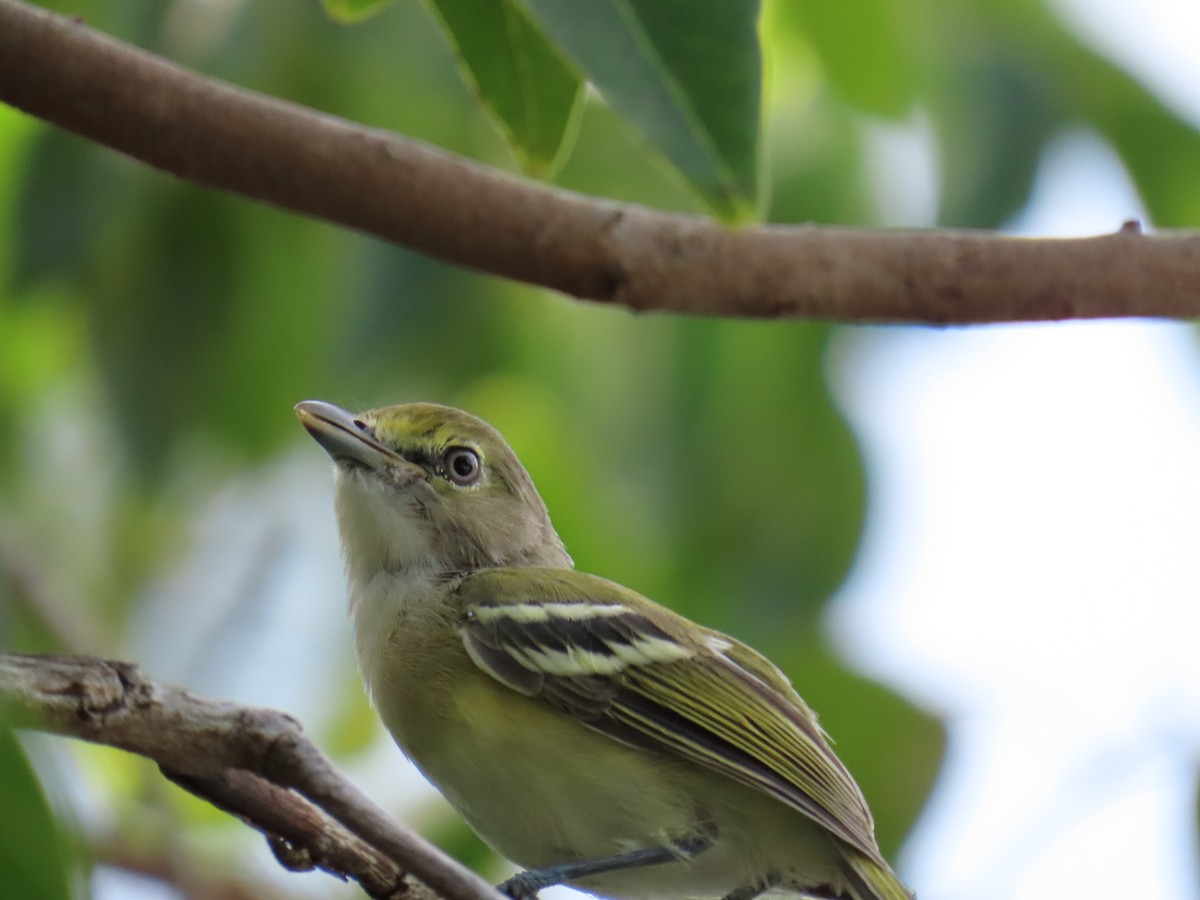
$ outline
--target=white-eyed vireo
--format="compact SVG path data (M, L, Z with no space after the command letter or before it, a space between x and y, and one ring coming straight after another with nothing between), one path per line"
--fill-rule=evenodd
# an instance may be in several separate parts
M415 403L354 414L330 404L309 400L295 407L301 423L336 462L336 513L345 557L357 654L370 696L396 742L487 843L528 870L501 886L512 897L531 897L548 884L562 883L615 898L753 898L767 891L854 900L909 900L911 895L880 855L866 803L810 711L781 672L756 652L724 634L699 626L615 583L576 571L527 472L500 435L483 421L449 406Z

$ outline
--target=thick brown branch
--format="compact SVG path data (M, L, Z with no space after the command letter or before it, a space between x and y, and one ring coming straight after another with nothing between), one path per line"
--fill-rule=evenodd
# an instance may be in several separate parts
M134 665L88 657L42 656L0 653L0 695L10 722L123 749L153 759L188 789L253 822L255 827L296 847L304 846L310 863L353 876L377 896L388 896L387 885L398 885L401 867L448 900L495 900L500 896L482 880L388 817L339 774L324 754L304 737L297 722L280 712L206 700L174 687L145 679ZM265 806L281 795L259 778L307 798L303 805L316 814L316 807L339 824L316 841L311 822L287 817L295 804ZM379 867L379 856L392 863ZM351 834L357 841L339 841Z
M370 129L210 80L92 31L77 22L9 0L0 0L0 99L24 111L189 180L346 225L451 262L589 299L648 309L716 315L955 323L1131 316L1200 316L1200 233L1146 236L1131 228L1095 238L1068 240L1013 239L986 233L873 231L796 226L727 230L708 220L601 202L513 178L420 143Z

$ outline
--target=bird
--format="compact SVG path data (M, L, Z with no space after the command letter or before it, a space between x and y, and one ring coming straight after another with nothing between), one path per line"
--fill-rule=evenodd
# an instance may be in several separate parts
M691 621L619 584L576 569L531 478L499 431L468 412L435 403L407 403L354 413L330 403L310 399L295 406L300 423L334 461L334 507L345 565L353 638L366 692L397 745L488 845L524 869L498 887L511 898L529 900L549 885L564 884L613 900L806 896L839 900L912 900L913 895L881 855L867 803L812 712L778 667L739 640Z

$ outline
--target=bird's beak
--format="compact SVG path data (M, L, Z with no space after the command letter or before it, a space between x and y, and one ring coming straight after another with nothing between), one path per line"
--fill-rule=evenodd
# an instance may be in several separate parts
M377 440L369 426L357 419L354 414L335 405L321 401L309 400L298 403L294 408L297 416L303 426L331 457L337 463L359 464L377 472L398 468L417 468L401 456Z

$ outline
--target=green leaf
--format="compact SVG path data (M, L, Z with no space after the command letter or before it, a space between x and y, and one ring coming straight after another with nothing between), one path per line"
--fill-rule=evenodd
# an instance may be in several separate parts
M1064 112L1058 97L1045 90L1044 81L1031 72L1016 52L991 52L986 48L977 48L973 54L956 59L930 97L929 106L940 137L943 178L938 223L951 227L999 227L1027 203L1029 194L1046 145L1062 125Z
M1115 148L1125 163L1147 206L1156 225L1168 227L1194 227L1200 216L1200 184L1194 176L1197 161L1200 157L1200 132L1176 116L1156 97L1130 76L1098 57L1082 51L1072 63L1077 75L1070 88L1078 104Z
M94 244L89 238L104 231L129 203L132 166L65 132L43 129L28 145L28 162L16 191L14 208L21 227L15 231L8 281L15 293L42 279L80 274L93 256Z
M610 106L635 127L672 163L714 212L728 219L746 218L757 211L761 65L757 26L758 0L736 0L699 4L685 0L581 0L567 4L553 0L529 0L544 28L596 86Z
M53 816L39 783L19 742L7 726L0 724L0 810L0 868L5 896L30 900L71 900L71 864L68 843Z
M801 30L818 55L829 81L840 97L860 109L890 118L900 118L911 112L915 94L915 79L905 39L904 13L892 0L843 0L835 4L822 0L790 0L776 5L774 11L785 25Z
M978 27L989 41L1005 48L1015 64L1041 81L1038 89L1062 109L1061 120L1074 123L1081 121L1094 127L1113 145L1126 164L1157 225L1176 227L1191 227L1200 215L1200 184L1194 176L1196 158L1200 158L1200 132L1171 112L1164 103L1130 74L1078 40L1044 3L1030 1L986 0L978 6L983 17Z
M391 0L322 0L324 6L330 17L337 21L349 24L360 22L380 12L384 8L391 3Z
M487 111L491 114L524 169L532 175L545 175L552 171L572 142L583 95L583 83L517 0L431 0L458 58L464 76Z
M87 322L93 349L108 391L115 422L121 429L134 467L148 482L166 475L169 455L188 428L206 420L208 411L230 399L216 391L224 360L222 350L240 298L237 277L244 263L245 243L235 217L235 207L217 194L172 191L160 184L136 205L138 215L109 225L96 256L102 261L89 271Z
M769 131L768 158L772 160L772 173L769 220L773 222L814 222L853 225L869 222L874 208L869 187L862 176L864 165L861 117L835 97L833 90L825 90L812 97L803 111L789 110L791 114L777 116Z

